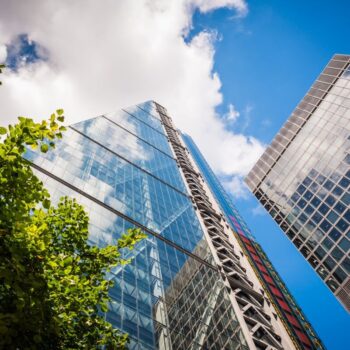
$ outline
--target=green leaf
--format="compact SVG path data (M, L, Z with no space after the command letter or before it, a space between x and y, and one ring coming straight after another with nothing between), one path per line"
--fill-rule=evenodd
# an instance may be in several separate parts
M51 204L50 200L46 199L44 199L42 203L44 208L47 209L49 209Z
M4 127L0 127L0 135L3 135L7 133L7 129Z
M61 122L64 122L64 116L60 116L56 118L58 119L57 120Z
M49 147L47 144L42 144L40 148L41 152L46 153L48 151Z
M107 312L108 310L108 309L107 305L103 304L101 306L101 311L103 312Z
M72 270L72 266L68 266L64 271L64 272L66 275L70 274Z
M56 111L59 116L63 115L64 111L63 109L57 109Z

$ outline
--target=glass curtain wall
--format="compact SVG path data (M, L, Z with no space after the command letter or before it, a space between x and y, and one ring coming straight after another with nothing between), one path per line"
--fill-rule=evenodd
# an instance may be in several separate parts
M192 204L153 102L147 102L118 112L99 116L70 126L62 139L56 143L56 149L45 154L28 149L25 155L50 192L54 202L64 195L77 198L85 207L90 216L90 243L99 245L114 244L123 231L131 227L140 227L148 236L127 257L133 258L130 265L115 268L107 277L116 281L110 293L112 298L106 318L117 328L130 334L131 340L130 349L247 349L246 342L232 308L222 280L214 263Z
M232 200L227 193L205 159L199 149L190 136L182 133L182 138L205 179L205 180L218 203L239 242L240 242L256 273L269 296L269 300L273 302L290 334L299 345L301 349L324 349L321 341L300 309L279 275L258 243L234 205Z

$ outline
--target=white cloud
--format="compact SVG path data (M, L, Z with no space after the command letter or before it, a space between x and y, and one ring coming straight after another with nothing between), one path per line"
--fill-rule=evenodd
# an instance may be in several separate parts
M221 7L227 7L236 9L237 13L237 15L242 16L246 15L248 11L248 7L246 2L243 0L195 0L191 2L200 8L199 9L203 12L208 12Z
M252 212L254 216L262 216L267 214L267 213L263 206L259 204L257 206L252 209Z
M236 110L234 105L233 104L229 104L228 107L228 112L224 115L224 119L226 119L226 121L233 123L237 120L240 115L240 113Z
M224 187L234 198L239 199L247 199L249 195L249 191L247 187L243 181L243 177L234 175L230 179L226 179L222 182Z
M4 63L6 61L7 53L7 49L5 45L3 44L1 45L0 43L0 64Z
M18 115L36 116L41 118L49 115L56 108L64 108L68 124L150 99L155 100L167 108L179 128L191 135L216 172L226 175L244 176L261 154L264 147L257 139L241 134L236 134L226 129L224 120L215 114L215 108L223 101L220 78L214 70L214 43L217 37L216 32L202 31L186 44L183 35L191 30L193 11L208 12L224 6L231 8L241 16L247 14L247 6L244 0L144 0L124 1L107 0L102 3L94 0L59 1L49 0L44 2L36 0L18 1L1 0L0 27L0 47L14 39L16 35L23 33L47 50L48 60L21 67L17 73L7 71L2 78L3 85L0 91L0 124L12 123Z

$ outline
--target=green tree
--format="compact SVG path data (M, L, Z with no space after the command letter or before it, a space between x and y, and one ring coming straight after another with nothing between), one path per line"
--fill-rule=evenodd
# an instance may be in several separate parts
M7 349L125 349L128 342L128 336L121 333L104 320L102 313L107 311L108 291L113 283L105 279L105 275L112 267L129 262L122 259L121 249L132 249L145 235L138 229L131 229L119 239L116 245L99 248L88 244L88 216L76 200L64 197L55 206L51 204L49 193L34 173L29 163L22 156L28 146L45 153L55 146L54 140L61 137L65 129L62 123L64 121L63 110L57 110L48 120L37 123L28 118L20 117L17 124L6 128L0 127L0 299L0 349Z

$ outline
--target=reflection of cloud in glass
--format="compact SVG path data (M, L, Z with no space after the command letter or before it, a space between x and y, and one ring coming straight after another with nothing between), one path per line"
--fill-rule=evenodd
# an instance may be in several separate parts
M136 106L129 107L130 109L134 108L135 110L138 107L150 114L154 117L158 119L159 119L158 110L157 112L156 107L154 103L150 101L146 101L148 102L141 103Z
M99 142L114 152L123 156L130 161L135 162L145 161L149 159L150 155L143 145L142 141L141 141L130 133L114 125L103 118L98 117L73 125L74 129L75 128ZM128 128L131 132L136 133L135 126L129 122Z
M136 106L132 106L125 109L124 110L132 115L138 119L146 123L157 130L162 133L164 133L164 130L159 119L155 113L154 115L154 108L155 108L153 104L152 105L148 107L147 103L144 105L140 105L141 108L140 108Z
M339 166L349 145L346 141L346 136L349 132L350 119L349 108L344 108L344 99L348 98L348 91L344 86L350 84L350 71L346 71L343 75L330 90L314 112L278 161L275 166L276 172L270 172L267 177L266 184L270 180L274 184L273 188L277 198L280 197L279 193L284 193L288 196L293 195L299 185L308 175L313 168L325 176L331 176ZM283 178L283 181L278 181L279 178Z

